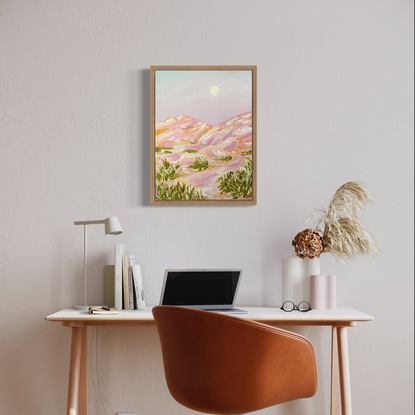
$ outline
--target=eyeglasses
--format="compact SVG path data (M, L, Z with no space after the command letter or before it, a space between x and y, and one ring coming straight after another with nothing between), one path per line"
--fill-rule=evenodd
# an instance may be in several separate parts
M311 306L310 305L307 301L303 301L296 305L291 301L285 301L282 305L281 310L285 311L286 312L291 312L295 310L302 312L307 312L311 310Z

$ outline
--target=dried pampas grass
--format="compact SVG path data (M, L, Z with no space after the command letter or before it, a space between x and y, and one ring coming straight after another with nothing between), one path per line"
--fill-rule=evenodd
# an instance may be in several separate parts
M360 255L377 255L378 251L377 247L372 237L367 229L360 220L358 216L363 205L370 202L371 198L367 190L359 182L348 182L343 185L337 190L330 203L327 212L323 212L315 227L324 229L321 232L323 236L323 252L330 252L334 258L342 262Z
M348 182L341 186L335 193L329 206L327 216L334 219L337 217L357 217L360 210L363 205L372 201L371 197L366 189L359 182Z
M349 218L341 218L336 221L328 221L325 227L323 235L323 252L330 252L338 261L344 261L359 255L377 255L378 251L375 243L372 237L364 225L356 218L351 217Z

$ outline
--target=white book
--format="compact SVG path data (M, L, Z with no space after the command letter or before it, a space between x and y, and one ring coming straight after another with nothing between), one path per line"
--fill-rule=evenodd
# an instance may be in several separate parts
M115 244L114 249L114 306L117 308L122 309L123 301L123 291L122 270L122 256L127 254L127 245L123 244Z
M132 268L133 272L133 277L135 290L137 301L137 306L140 311L146 307L144 295L143 284L141 269L140 265L139 264L135 264Z

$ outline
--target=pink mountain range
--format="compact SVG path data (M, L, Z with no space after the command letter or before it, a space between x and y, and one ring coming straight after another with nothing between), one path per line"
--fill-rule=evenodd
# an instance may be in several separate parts
M219 194L216 181L218 177L232 170L236 170L242 166L245 159L252 157L252 116L250 112L235 116L226 121L215 126L187 115L183 115L173 118L169 118L157 124L155 144L156 148L156 168L163 159L181 164L182 168L180 177L172 182L179 180L191 184L200 190L210 199L226 199L230 196ZM196 158L202 156L209 161L209 168L202 171L196 171L190 168Z

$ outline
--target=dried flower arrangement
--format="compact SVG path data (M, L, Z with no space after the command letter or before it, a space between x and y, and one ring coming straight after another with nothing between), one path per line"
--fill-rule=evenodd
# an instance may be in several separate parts
M372 237L364 225L359 219L358 216L363 205L370 202L371 198L367 190L359 182L348 182L341 186L335 193L330 203L327 211L322 210L314 229L306 229L298 233L292 242L296 255L302 258L318 258L322 253L327 252L331 253L334 258L342 262L348 259L351 259L358 255L377 255L378 251L377 247Z

